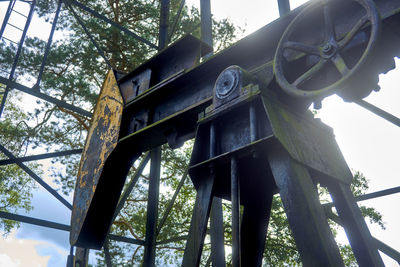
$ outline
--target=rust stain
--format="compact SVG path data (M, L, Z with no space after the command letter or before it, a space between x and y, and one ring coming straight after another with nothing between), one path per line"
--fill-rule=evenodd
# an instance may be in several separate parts
M72 229L70 238L71 244L75 243L78 237L88 209L95 192L103 168L106 160L117 144L120 125L122 116L123 102L115 77L110 69L104 82L95 108L82 155L79 168L75 192L71 220Z

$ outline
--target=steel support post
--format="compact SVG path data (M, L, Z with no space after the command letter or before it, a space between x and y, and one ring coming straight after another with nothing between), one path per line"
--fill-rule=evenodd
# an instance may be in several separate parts
M274 186L273 182L269 182L267 187L259 186L253 187L252 192L254 197L243 199L243 211L241 223L241 266L261 267L265 245L273 197L273 192ZM246 183L250 183L257 184L257 179L263 176L259 176L255 177L249 177L246 179Z
M241 237L240 232L240 197L239 178L237 162L235 156L231 156L231 191L232 213L232 267L240 267L240 246L241 242L240 241Z
M278 4L279 12L280 16L283 16L289 13L290 11L290 0L278 0Z
M277 145L268 151L268 160L276 185L278 188L294 238L304 266L326 266L335 267L344 266L340 253L328 224L326 216L319 200L318 194L307 169L292 159L283 147Z
M211 259L213 267L218 267L226 265L225 261L224 240L223 216L222 207L222 201L219 197L214 197L211 208L210 223L211 247ZM211 122L210 129L210 158L217 156L216 131L215 124Z
M73 246L71 246L70 249L70 253L67 258L67 260L66 267L74 267L74 259L73 250Z
M329 191L331 195L337 211L345 229L350 243L359 266L384 266L383 262L379 254L375 244L363 217L359 208L357 205L352 193L349 185L334 181L330 181L327 185Z
M212 32L212 22L211 7L210 0L200 0L201 24L201 40L207 44L211 47L213 47ZM205 58L206 58L212 55L212 51L211 53L205 56Z
M74 267L87 267L88 265L89 253L89 249L84 248L76 247L74 261Z
M149 186L146 225L146 229L145 246L143 264L144 267L150 267L155 266L157 229L158 211L159 195L161 160L161 147L159 147L152 149L150 153L151 161ZM160 17L159 39L158 48L160 52L167 44L168 34L168 24L170 4L170 0L161 0Z
M104 250L106 266L108 267L112 267L112 263L111 256L109 250L109 241L107 238L104 244L103 249Z
M212 169L210 171L210 175L204 178L204 179L197 189L197 192L195 204L191 221L188 238L186 244L186 246L182 263L182 267L192 267L199 266L202 251L204 243L204 240L207 228L208 221L213 195L212 194L215 176Z
M170 0L161 0L160 20L159 39L159 50L161 50L167 46L168 44L168 26L169 16L170 4Z
M155 266L156 240L156 234L158 214L159 190L160 175L161 159L161 147L157 147L151 151L151 157L150 176L148 194L147 214L146 223L146 232L145 243L144 258L143 267L150 267Z
M225 266L224 235L223 220L222 205L222 201L219 197L214 197L211 208L210 223L211 247L211 259L213 267ZM201 29L201 40L207 44L211 47L213 47L212 23L211 4L210 0L200 0ZM210 129L210 158L216 156L216 140L215 125L211 124ZM204 58L208 58L212 56L214 52L211 52L204 56Z

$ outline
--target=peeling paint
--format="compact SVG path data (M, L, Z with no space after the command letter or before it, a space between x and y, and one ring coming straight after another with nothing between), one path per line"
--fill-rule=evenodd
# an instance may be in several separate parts
M71 244L75 243L79 237L80 233L82 227L97 186L101 174L105 163L110 154L116 146L118 141L118 137L122 114L123 102L113 71L109 71L102 88L97 102L81 159L76 185L71 222L72 229L70 239Z

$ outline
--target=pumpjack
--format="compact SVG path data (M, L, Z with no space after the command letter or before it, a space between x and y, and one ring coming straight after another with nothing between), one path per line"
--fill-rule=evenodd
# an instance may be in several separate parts
M180 147L187 139L196 138L189 166L190 177L197 191L197 195L183 259L182 266L198 266L202 251L213 200L220 198L232 201L232 266L261 266L273 194L279 193L304 266L345 266L327 221L327 212L319 201L316 184L320 184L328 189L359 266L384 266L375 241L372 237L350 190L352 175L335 140L332 129L314 117L308 108L312 103L318 108L324 98L336 93L347 102L358 101L377 89L378 75L394 68L393 57L400 54L400 2L396 0L317 0L311 1L246 37L225 50L207 59L200 59L211 51L211 47L190 35L185 36L126 75L113 70L108 73L99 96L79 168L72 212L70 241L72 245L100 250L108 233L125 180L131 165L143 152L167 143L173 148ZM224 265L223 243L213 247L215 266Z

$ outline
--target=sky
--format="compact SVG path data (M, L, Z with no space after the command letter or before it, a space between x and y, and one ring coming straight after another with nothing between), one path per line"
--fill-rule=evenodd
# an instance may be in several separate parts
M400 152L400 128L366 110L354 104L343 102L338 96L332 96L325 99L318 114L322 121L333 128L337 141L350 168L362 172L369 180L370 192L399 186L400 165L398 161ZM66 259L69 252L68 234L58 230L52 230L22 223L22 227L14 231L5 239L0 238L0 267L7 266L47 266L52 267L65 266ZM237 25L244 29L243 37L279 17L276 0L247 0L246 2L238 0L212 0L211 6L214 17L219 18L228 18ZM396 207L400 201L400 194L396 194L358 203L364 205L374 207L383 214L386 230L381 229L374 225L368 225L373 236L400 251L400 217L396 211ZM397 101L400 97L400 91L397 87L400 83L400 68L380 76L381 91L372 93L365 100L391 113L396 116L400 117L400 106ZM69 224L70 212L43 189L39 189L34 195L33 202L35 208L29 215L33 217L46 219L62 223ZM43 39L47 39L49 26L43 26L44 22L34 18L29 34L39 36ZM386 266L399 266L396 262L383 255ZM0 6L0 21L2 21L6 7L4 1ZM291 0L291 5L293 9L305 1ZM186 4L198 6L198 0L187 0ZM338 238L343 241L346 239L345 235L342 231ZM400 60L396 59L397 67L400 63ZM59 32L58 37L63 37Z

